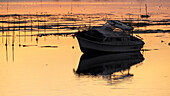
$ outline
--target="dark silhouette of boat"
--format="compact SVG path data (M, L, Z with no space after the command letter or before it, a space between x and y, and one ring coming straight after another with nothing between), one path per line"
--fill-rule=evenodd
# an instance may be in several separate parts
M75 72L80 75L111 75L116 72L120 72L122 71L129 70L131 66L139 63L143 61L144 59L143 55L139 52L132 52L130 53L124 53L108 54L103 54L105 55L101 54L100 55L96 54L83 54L80 59L78 68L77 69ZM130 75L128 71L128 75L127 73L126 76L131 76L131 73Z
M149 18L151 16L147 15L141 15L141 18Z
M133 27L128 26L119 21L115 20L108 20L107 23L100 27L93 27L87 30L77 32L76 35L77 38L80 46L80 48L83 53L96 52L104 52L108 53L113 52L111 53L123 52L127 52L140 51L144 44L144 42L140 39L132 35L133 29Z

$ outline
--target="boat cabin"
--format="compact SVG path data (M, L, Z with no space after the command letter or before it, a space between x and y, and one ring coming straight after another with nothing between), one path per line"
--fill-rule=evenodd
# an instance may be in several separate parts
M132 37L131 35L133 31L133 28L124 24L119 21L115 21L111 20L109 21L101 27L95 27L88 29L90 30L85 30L79 33L81 33L80 35L83 37L89 39L87 40L91 40L99 42L112 42L116 41L121 42L126 41L124 42L129 41L135 41L139 39L137 37L136 39L133 35Z

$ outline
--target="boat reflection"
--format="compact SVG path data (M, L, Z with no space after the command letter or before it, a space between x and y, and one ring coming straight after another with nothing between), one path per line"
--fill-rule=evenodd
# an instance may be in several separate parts
M132 66L141 63L144 59L143 55L139 52L133 52L129 53L121 53L111 54L99 55L87 54L83 54L80 59L79 65L76 71L74 72L79 76L88 76L86 75L95 76L100 76L107 77L109 79L116 80L120 79L124 79L125 77L129 77L134 75L132 74L130 74L129 71L131 67ZM124 72L127 72L125 75Z

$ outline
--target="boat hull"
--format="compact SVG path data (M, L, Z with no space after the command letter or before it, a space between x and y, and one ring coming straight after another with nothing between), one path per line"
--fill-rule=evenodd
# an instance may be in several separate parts
M131 52L140 51L144 44L145 43L137 44L132 44L130 45L120 44L121 45L117 44L113 45L115 44L104 44L97 42L91 41L87 39L79 37L77 37L81 51L84 53L91 53L95 52L99 53L97 52L102 53L112 53L127 52Z

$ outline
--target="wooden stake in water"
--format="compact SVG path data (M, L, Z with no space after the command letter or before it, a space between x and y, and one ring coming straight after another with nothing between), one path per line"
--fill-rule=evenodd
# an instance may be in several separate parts
M20 14L19 16L19 45L20 43Z
M4 28L3 21L3 17L1 18L2 20L2 44L4 42L3 38L4 32Z
M37 36L36 38L36 42L38 45L38 37L40 36Z
M147 4L145 4L145 7L146 15L148 15L147 8Z
M7 17L8 19L8 30L6 32L6 41L5 46L7 46L8 42L7 38L8 40L7 35L9 34L7 34L9 30L9 16Z
M7 11L8 23L8 29L6 34L6 44L5 43L6 47L9 42L7 42L8 41L10 40L7 40L8 39L10 38L7 38L7 34L9 30L10 32L9 23L9 17L10 15L8 13L9 8L8 7L8 0L7 1ZM9 34L8 33L8 35L9 35Z
M72 0L71 1L71 15L72 13Z
M59 33L59 30L60 26L59 28L60 17L59 19L57 15L57 33ZM59 36L57 36L58 38L59 41ZM56 20L56 19L55 18L55 20Z
M42 9L42 0L41 1L41 11Z
M13 33L13 37L12 48L12 59L14 63L14 42L15 38L14 40L15 36L15 25L14 27Z
M12 60L14 63L14 48L15 36L15 16L14 19L13 17L14 21L13 33L12 46Z
M30 17L31 19L31 42L32 40L32 25L33 27L32 22L33 24L32 20L32 16Z
M24 31L25 35L24 38L25 43L26 41L26 26L27 20L26 22L26 18L25 16L25 20Z
M37 14L38 24L38 35L39 33L39 16Z
M8 30L6 32L6 45L5 43L6 49L6 61L8 61L8 54L7 41L7 32ZM7 15L8 13L8 0L7 1ZM6 18L8 18L8 22L9 20L9 16ZM9 29L9 22L8 23L8 27Z
M46 15L44 13L44 34L46 34L46 22L45 24L46 20ZM46 36L44 36L44 41L46 41Z
M14 46L12 46L12 59L14 63Z
M7 16L8 20L9 21L8 14L8 0L7 1ZM7 40L8 42L7 37L7 30L6 32L6 41L5 46L7 46ZM9 23L8 21L8 27L9 29Z
M6 61L8 61L8 46L6 46Z
M15 19L14 17L14 22L13 33L12 46L14 46L14 39L15 35L14 37L15 33Z

